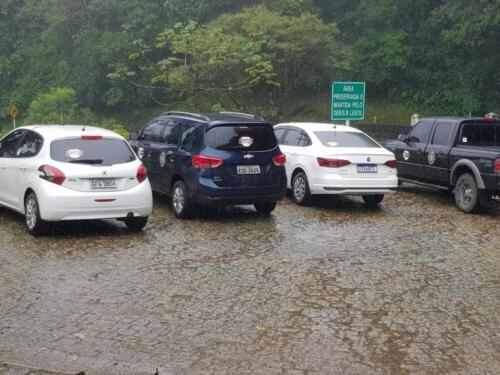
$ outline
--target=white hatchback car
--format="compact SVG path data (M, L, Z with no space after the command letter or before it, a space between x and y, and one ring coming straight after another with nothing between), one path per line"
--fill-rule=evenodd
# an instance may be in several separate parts
M368 205L378 205L383 199L385 193L394 193L398 188L397 165L394 154L382 146L363 132L357 129L342 125L314 123L283 123L274 127L281 151L286 155L287 183L294 201L299 204L306 204L312 194L360 195Z
M146 170L125 139L112 131L92 127L49 125L19 127L0 140L0 204L25 215L26 224L30 233L34 235L44 234L48 230L49 222L55 221L101 219L120 219L132 230L137 231L143 229L152 211L152 193Z

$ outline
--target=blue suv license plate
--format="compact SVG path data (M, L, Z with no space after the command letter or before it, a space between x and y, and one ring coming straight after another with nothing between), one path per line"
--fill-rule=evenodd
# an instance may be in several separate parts
M377 165L375 164L358 164L357 167L357 172L360 173L377 173L378 171Z
M261 173L259 165L250 165L246 166L237 166L237 174L242 175L252 175L259 174Z

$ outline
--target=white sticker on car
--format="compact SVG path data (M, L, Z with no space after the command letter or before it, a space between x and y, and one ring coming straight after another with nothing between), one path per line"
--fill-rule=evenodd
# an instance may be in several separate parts
M78 159L82 157L83 155L83 150L77 149L70 149L66 151L66 157L72 159Z

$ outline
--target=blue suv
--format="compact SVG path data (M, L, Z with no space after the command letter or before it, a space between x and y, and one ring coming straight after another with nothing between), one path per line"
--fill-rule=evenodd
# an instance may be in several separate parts
M204 115L184 112L167 112L150 121L141 131L132 134L130 143L147 168L149 177L153 190L171 196L173 211L178 218L188 218L193 216L200 205L253 204L259 213L270 214L286 192L285 156L280 151L272 126L260 117L241 113L225 112Z

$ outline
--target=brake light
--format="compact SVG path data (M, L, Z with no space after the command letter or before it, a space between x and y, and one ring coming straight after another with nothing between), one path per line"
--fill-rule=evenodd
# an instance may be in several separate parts
M480 121L487 123L493 123L497 121L498 120L494 117L485 117Z
M338 168L346 166L351 164L351 162L347 160L335 159L330 159L318 157L317 159L319 166L323 167L334 168Z
M282 154L273 157L273 163L277 166L284 166L286 163L286 156Z
M146 167L142 164L138 168L136 176L138 182L140 183L144 182L147 178L147 171Z
M393 168L393 169L397 168L397 161L395 160L390 160L386 162L385 165L389 167L389 168Z
M63 172L56 168L48 165L41 165L38 170L44 174L40 174L40 178L55 184L58 185L62 185L64 182L66 177L65 176Z
M103 137L99 135L83 135L81 138L81 139L86 140L101 140Z
M494 172L496 173L500 173L500 158L499 158L497 159L496 160L494 166Z
M198 168L216 168L220 166L224 163L224 160L219 158L206 156L202 155L192 155L192 163L193 167Z

